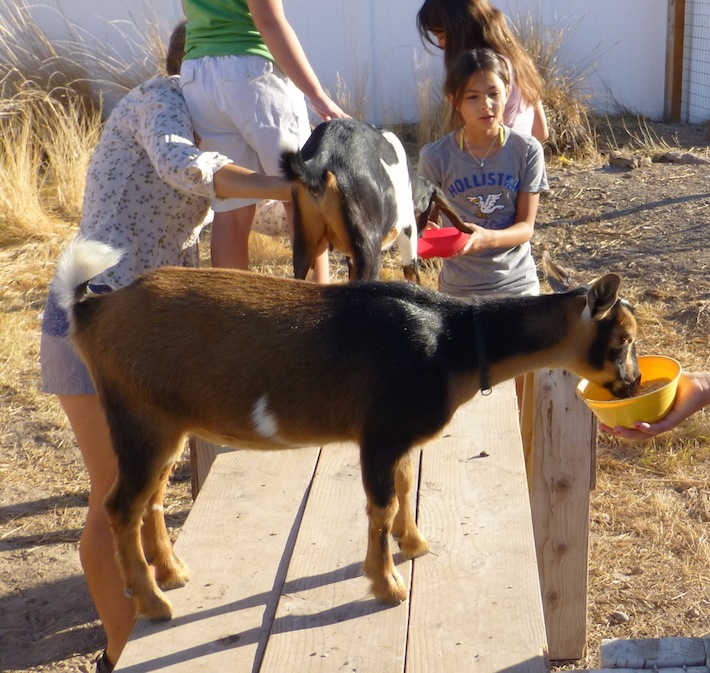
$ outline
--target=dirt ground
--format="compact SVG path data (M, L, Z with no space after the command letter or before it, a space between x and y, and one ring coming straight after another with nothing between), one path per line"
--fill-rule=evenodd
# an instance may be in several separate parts
M13 381L2 385L0 397L8 423L0 431L0 671L89 672L102 647L103 636L84 583L78 557L78 544L87 501L88 482L71 433L53 399L37 396L39 321L53 258L62 240L46 251L46 274L28 280L23 274L28 256L37 257L36 242L0 251L0 268L5 268L0 286L8 316L27 314L29 327L37 333L37 344ZM710 369L707 335L710 324L710 156L706 126L654 125L655 132L677 150L693 150L683 163L656 162L635 168L612 167L605 161L596 166L552 165L549 169L551 191L542 199L533 250L538 260L545 249L583 283L608 270L622 274L625 296L637 305L642 337L638 352L674 354L689 369ZM710 633L710 479L710 413L700 414L682 433L652 444L622 442L605 437L599 439L597 485L592 495L588 630L589 655L574 667L595 668L600 639L614 637L699 636ZM168 521L175 536L190 509L189 472L184 462L178 470L166 499Z

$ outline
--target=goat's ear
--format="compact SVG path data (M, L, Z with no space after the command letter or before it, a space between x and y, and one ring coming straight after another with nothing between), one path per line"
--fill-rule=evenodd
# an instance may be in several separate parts
M417 176L414 185L414 200L418 229L421 234L435 205L438 207L458 230L469 234L473 234L473 229L462 221L447 198L439 187L424 177Z
M553 260L549 250L544 250L542 257L542 266L544 275L552 290L556 293L561 293L566 292L578 285L573 280L571 271L561 266Z
M422 177L418 176L414 178L413 189L413 200L418 233L421 234L426 227L427 221L434 216L438 219L438 210L435 209L435 201L433 197L433 190L436 189L432 182Z
M474 233L473 228L463 222L448 199L440 188L434 187L432 198L441 211L446 215L454 227L463 233L472 234Z
M603 276L592 283L587 293L587 309L590 317L594 320L601 320L614 305L618 301L619 290L621 279L617 274L610 273Z

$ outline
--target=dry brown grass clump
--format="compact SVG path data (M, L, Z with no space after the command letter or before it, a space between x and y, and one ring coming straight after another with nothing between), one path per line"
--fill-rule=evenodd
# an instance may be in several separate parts
M147 22L147 35L142 42L127 36L120 40L130 55L126 58L60 16L72 38L65 40L50 39L32 19L30 10L23 2L9 7L0 16L0 247L30 238L50 237L58 220L77 222L80 216L85 177L91 155L102 129L103 93L123 94L138 83L158 73L165 56L165 47L158 33L157 20Z
M11 97L0 99L0 247L29 238L43 238L50 235L58 219L79 221L85 177L92 152L101 131L100 115L98 111L84 108L84 97L70 89L44 92L30 81L15 84L16 90Z
M579 160L587 160L598 155L594 130L589 123L586 96L581 93L582 84L591 67L591 59L577 66L572 66L562 61L563 47L573 33L574 27L551 29L543 27L540 19L529 14L523 16L517 15L514 24L519 38L537 66L543 81L543 103L548 121L549 137L545 144L545 150L548 157L564 157Z

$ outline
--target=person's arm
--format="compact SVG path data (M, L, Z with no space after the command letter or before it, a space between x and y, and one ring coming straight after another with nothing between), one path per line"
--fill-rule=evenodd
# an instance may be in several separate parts
M474 229L474 233L470 235L463 248L457 255L472 254L495 248L513 248L531 240L533 234L540 193L529 193L521 192L518 196L515 222L509 228L498 230L490 230L472 223L466 223Z
M549 137L549 129L542 101L538 101L534 108L534 116L531 134L542 143Z
M677 427L681 422L704 407L710 405L710 372L687 373L683 372L680 377L676 396L672 408L664 418L655 423L637 422L634 429L622 427L611 428L600 423L600 430L628 439L647 439Z
M157 175L164 181L181 192L203 197L272 199L290 202L292 183L277 176L267 176L234 164L229 158L217 152L202 152L195 144L192 123L179 87L173 80L165 78L155 78L129 94L131 114L127 116L134 141L146 152Z
M271 199L282 201L291 201L292 183L282 178L274 176L267 176L235 164L226 164L214 173L214 187L217 198L248 198Z
M303 50L298 37L285 16L281 0L247 0L247 4L259 33L279 66L283 71L306 96L313 107L323 120L348 116L324 91Z

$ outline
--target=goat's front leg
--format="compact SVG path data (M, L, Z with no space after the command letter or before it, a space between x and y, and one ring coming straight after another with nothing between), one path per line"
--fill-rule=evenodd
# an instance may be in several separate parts
M351 245L351 255L348 259L349 275L349 281L361 280L370 281L378 280L380 278L382 253L378 242L366 238L361 236L354 236Z
M389 603L399 603L407 599L408 591L403 579L394 564L390 547L391 526L397 506L396 499L392 498L391 502L384 508L379 507L372 502L368 502L367 511L369 522L367 554L364 565L364 573L372 582L371 591L378 600Z
M393 536L398 539L400 549L406 558L411 559L424 555L428 552L428 543L417 527L411 505L410 496L414 480L414 468L411 458L408 453L398 463L395 475L395 489L399 507L394 519L392 530Z
M186 564L176 555L166 529L163 505L164 495L173 465L169 465L162 471L158 488L150 499L143 518L142 537L142 545L147 562L153 566L156 580L161 589L167 590L184 586L189 579L189 571Z
M418 252L417 253L418 241L417 232L416 228L410 225L406 225L399 233L397 239L398 246L403 263L403 271L405 279L416 284L421 284L421 280L419 271Z
M417 284L421 284L421 278L420 276L418 259L414 259L414 260L411 264L403 266L403 273L406 280L413 283Z
M390 537L394 520L398 506L394 488L396 457L392 458L384 455L388 450L375 442L363 442L361 449L361 461L364 487L367 495L368 533L368 544L363 573L372 581L371 591L377 599L389 603L399 603L407 599L408 591L403 579L395 567L390 546Z

